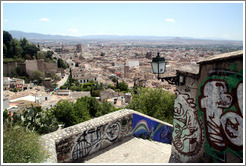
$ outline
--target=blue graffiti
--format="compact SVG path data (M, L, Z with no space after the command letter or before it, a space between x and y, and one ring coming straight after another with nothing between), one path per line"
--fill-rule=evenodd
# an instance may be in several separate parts
M162 124L153 120L151 120L145 117L135 114L133 114L133 128L132 132L133 136L143 138L145 139L149 139L160 142L165 143L171 144L172 138L172 127L167 125Z

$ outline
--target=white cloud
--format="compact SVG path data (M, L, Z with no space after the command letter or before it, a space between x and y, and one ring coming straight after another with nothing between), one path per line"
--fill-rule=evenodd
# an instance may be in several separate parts
M175 22L175 20L170 18L165 19L166 22Z
M8 22L8 19L4 19L4 22Z
M39 20L39 21L46 22L50 21L50 19L48 18L42 18L40 19Z
M66 35L73 36L81 36L84 34L80 33L79 29L75 28L69 28L67 31Z
M116 35L123 36L127 34L115 33L96 33L91 35Z

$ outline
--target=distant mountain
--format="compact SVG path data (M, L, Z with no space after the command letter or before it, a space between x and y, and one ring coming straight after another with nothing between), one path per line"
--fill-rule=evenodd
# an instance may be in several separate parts
M166 36L145 36L129 35L88 35L84 36L80 36L79 38L84 39L89 39L106 40L172 40L177 38L178 37ZM178 39L192 39L194 38L183 37L181 38Z
M15 38L20 39L25 37L26 38L29 40L72 40L76 39L76 40L80 39L91 40L173 40L190 39L194 39L192 38L185 37L179 38L181 37L162 36L145 36L127 35L88 35L77 37L69 36L55 35L51 35L35 33L30 33L14 30L10 30L9 33Z
M54 35L41 34L37 33L29 33L20 31L12 30L10 31L8 31L12 36L14 38L20 39L25 37L26 39L31 40L69 40L78 39L80 38L70 36Z
M51 41L60 40L68 40L72 41L85 40L163 40L171 42L176 42L195 41L200 41L202 40L207 41L211 40L212 41L223 41L221 40L225 41L227 40L219 39L215 39L203 38L203 39L187 37L165 36L147 36L127 35L88 35L76 37L71 36L53 35L44 34L36 33L29 33L15 30L12 30L8 31L13 37L19 39L24 37L31 41L36 41L47 40Z

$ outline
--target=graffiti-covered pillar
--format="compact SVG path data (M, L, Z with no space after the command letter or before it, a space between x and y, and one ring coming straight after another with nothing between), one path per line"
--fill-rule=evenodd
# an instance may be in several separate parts
M203 153L203 141L204 143L202 122L198 114L198 108L196 102L196 97L198 93L199 65L189 65L181 67L177 70L177 74L184 79L179 84L176 89L175 96L174 116L173 125L173 130L172 153L172 157L181 162L200 162L200 158L202 157Z
M197 101L199 114L202 118L204 123L204 131L205 141L204 145L205 155L209 160L211 162L243 162L243 89L243 51L230 52L232 53L221 54L204 60L199 62L200 66L199 92L197 96Z
M182 77L183 83L177 86L175 103L173 127L172 153L172 157L180 162L243 162L243 51L232 52L208 57L203 60L198 62L196 66L188 66L177 69L177 74Z

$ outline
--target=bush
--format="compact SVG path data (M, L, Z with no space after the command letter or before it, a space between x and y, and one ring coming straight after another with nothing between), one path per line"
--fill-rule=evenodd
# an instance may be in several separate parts
M79 86L71 86L70 89L72 91L81 91L83 89Z
M110 113L115 111L116 109L112 104L107 102L103 102L101 105L100 111L99 109L96 114L97 117L100 116Z
M65 127L71 126L78 123L77 116L73 107L73 103L66 100L60 100L52 109L52 114L55 116L58 121L58 122L66 124L65 125Z
M61 100L52 108L52 112L53 114L59 122L65 124L65 127L67 127L86 121L92 118L92 117L96 117L112 112L116 110L114 106L112 104L105 102L103 104L99 104L95 97L89 97L85 96L80 98L74 103L65 100Z
M128 89L128 84L123 81L123 82L118 83L118 89L120 89L120 91L126 91L127 93Z
M158 119L172 124L173 118L174 103L175 99L175 95L167 91L163 91L162 89L154 89L142 88L138 88L137 90L137 94L133 94L133 100L128 104L127 108L140 112Z
M11 127L7 127L5 124L3 127L3 162L6 163L39 163L43 161L44 157L44 151L39 143L39 135L33 132L26 132L24 127L16 126Z
M3 121L5 125L10 127L16 125L20 125L26 128L26 130L32 132L36 132L40 134L46 134L57 130L58 128L58 124L56 119L52 113L51 114L50 110L44 111L40 108L42 107L32 107L30 108L26 108L19 113L15 113L12 115L6 110L4 110L3 115Z
M39 84L45 79L45 77L44 73L38 70L34 71L33 71L30 77L31 80L37 80Z

